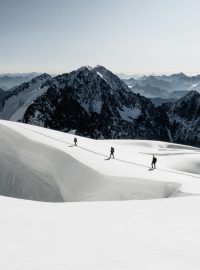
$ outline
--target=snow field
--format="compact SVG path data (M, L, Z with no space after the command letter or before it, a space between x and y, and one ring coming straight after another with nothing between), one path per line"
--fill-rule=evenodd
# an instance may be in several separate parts
M42 201L57 202L96 201L119 200L148 199L154 199L171 197L175 196L196 195L200 193L200 188L198 172L198 158L199 150L196 148L160 142L150 141L124 140L93 140L77 136L78 140L78 147L73 146L73 135L33 126L1 120L0 123L1 134L0 169L2 173L2 180L0 183L0 194L5 196ZM150 169L151 159L154 153L158 159L158 167L155 171ZM115 146L115 159L108 160L110 146ZM189 174L187 166L190 166Z
M160 142L146 141L121 140L97 141L77 136L78 140L78 147L73 147L73 135L27 125L12 122L0 121L0 166L1 174L0 189L8 192L3 195L30 199L62 202L67 198L73 202L52 204L52 203L22 200L0 196L0 268L8 270L67 270L136 270L199 270L200 266L199 252L200 248L200 212L197 207L200 206L198 165L199 149L190 147ZM175 195L184 197L164 199L166 185L178 185ZM130 192L143 191L142 198L147 200L127 200L128 188ZM152 153L158 157L158 169L151 171L150 167ZM108 160L110 146L115 146L116 160ZM101 198L106 200L114 199L118 201L84 202L74 202L76 200L97 200ZM150 191L154 196L160 194L160 199L148 200ZM196 196L183 196L185 193ZM125 200L121 201L123 195Z

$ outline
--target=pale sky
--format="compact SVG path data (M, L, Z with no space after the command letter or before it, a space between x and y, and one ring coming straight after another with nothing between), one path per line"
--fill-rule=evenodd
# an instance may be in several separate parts
M38 72L59 73L68 72L83 65L103 65L114 72L135 73L172 73L176 72L195 73L200 73L200 36L199 32L200 26L200 0L194 0L79 0L0 0L0 73L15 72L29 72L34 71Z

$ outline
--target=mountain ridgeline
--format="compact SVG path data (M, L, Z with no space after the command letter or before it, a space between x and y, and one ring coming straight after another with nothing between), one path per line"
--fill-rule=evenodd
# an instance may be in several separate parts
M132 78L128 79L124 79L124 81L133 92L138 93L139 93L144 96L150 98L160 98L165 99L163 103L167 100L174 99L178 99L187 94L188 90L200 91L200 75L193 76L189 77L183 73L178 73L180 74L166 75L156 75L146 76L140 77L136 79Z
M94 67L96 68L83 67L68 74L61 75L54 78L48 82L49 87L45 94L36 100L27 110L23 118L23 122L39 125L58 130L69 131L75 130L77 134L94 138L143 138L168 140L164 133L157 120L156 109L150 100L137 94L135 94L115 75L101 66Z
M93 68L85 66L74 71L51 78L48 74L44 74L10 91L4 96L0 96L0 118L12 120L45 127L66 132L72 132L78 135L86 136L92 138L110 139L116 138L131 139L144 139L168 141L196 146L200 146L200 137L199 133L200 125L200 93L191 90L186 91L185 95L179 99L174 99L159 106L155 106L150 99L134 92L130 86L104 67L98 66ZM170 83L178 78L175 74L175 79L171 78L165 78L168 89ZM151 86L151 91L157 92L158 85ZM185 80L183 75L179 75L180 78ZM147 88L143 82L142 88ZM165 89L165 93L170 90Z

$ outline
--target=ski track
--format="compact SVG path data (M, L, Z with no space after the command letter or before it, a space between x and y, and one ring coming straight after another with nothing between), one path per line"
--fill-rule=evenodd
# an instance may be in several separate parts
M63 146L60 150L52 146L52 141L49 145L40 143L39 141L30 139L30 138L8 126L1 124L0 131L1 129L0 138L1 142L0 157L1 155L0 164L1 177L0 186L0 194L3 195L18 198L52 202L98 201L117 200L152 199L168 197L177 190L180 184L176 183L156 181L149 179L149 180L132 176L116 176L103 174L99 172L74 158L73 155L69 155L67 149L63 150ZM77 146L76 150L81 150ZM106 162L103 159L102 164Z
M51 136L45 134L41 132L36 131L30 128L25 127L20 125L15 124L12 124L23 129L28 129L26 130L31 131L38 134L54 140L61 142L65 144L67 144L74 147L74 146L72 143L58 139L55 138ZM183 175L187 176L191 176L194 178L200 179L198 176L185 173L181 172L177 172L169 170L165 170L157 168L156 170L159 171L167 172L169 173ZM143 167L149 169L149 166L148 166L141 164L136 163L129 161L116 158L114 160L122 162L129 164ZM108 157L108 155L104 155L102 154L91 150L77 145L76 147L78 148L92 153L103 157ZM195 154L193 153L176 153L174 154L170 154L173 155L192 154ZM152 157L153 153L146 153L141 152L142 154L151 155ZM160 154L162 156L164 156L168 154L164 154L162 155ZM194 153L200 155L200 151L199 153ZM155 155L159 156L160 155L158 154ZM197 149L196 151L198 151Z

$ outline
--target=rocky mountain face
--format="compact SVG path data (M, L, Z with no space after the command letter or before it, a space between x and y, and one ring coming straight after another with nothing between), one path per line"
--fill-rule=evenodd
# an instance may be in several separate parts
M47 80L51 78L49 74L43 74L33 79L28 82L24 83L19 86L13 88L12 90L8 91L0 91L0 118L2 119L18 121L21 120L28 106L32 103L40 96L46 91L47 87L42 87L42 86Z
M139 95L135 94L115 75L101 66L94 67L96 68L83 67L68 74L64 74L56 77L50 80L47 92L35 101L27 110L23 118L24 122L38 125L59 130L68 131L75 130L77 134L88 136L94 138L139 138L158 139L169 140L168 133L161 127L156 119L163 116L161 114L157 115L156 110L151 101Z
M199 94L193 91L187 92L187 95L176 101L169 102L160 106L155 106L149 99L132 92L128 86L115 75L103 67L99 66L94 68L88 67L84 67L69 73L61 75L46 81L44 85L48 90L28 107L22 120L23 122L42 126L54 129L68 132L72 131L77 134L94 138L131 138L161 140L200 146L199 134L200 109Z
M196 146L200 146L200 139L199 135L200 127L200 94L195 91L188 91L184 92L185 96L177 100L171 99L166 102L162 100L151 100L132 91L126 84L110 71L101 66L98 66L93 68L86 66L77 70L51 78L48 74L44 74L8 92L0 91L0 118L28 123L66 132L72 132L76 134L93 138L106 138L104 139L118 138L131 139L129 138L146 139L168 141ZM152 91L157 90L152 87Z
M167 103L171 103L176 101L176 99L172 98L167 99L165 98L153 97L155 98L150 98L151 102L153 103L155 107L158 107L162 105Z
M177 101L175 102L163 105L162 108L167 114L169 120L171 137L172 141L183 144L187 144L195 146L200 146L200 94L195 91L190 91L189 93Z

